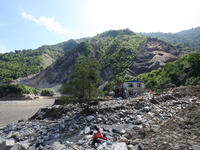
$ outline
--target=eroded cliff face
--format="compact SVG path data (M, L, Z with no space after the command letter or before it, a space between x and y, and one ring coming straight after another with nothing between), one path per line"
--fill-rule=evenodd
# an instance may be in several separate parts
M24 84L33 87L42 88L40 89L47 88L51 88L53 89L55 93L60 92L60 91L65 84L69 78L69 75L72 74L73 70L74 70L74 66L76 63L76 59L81 56L77 53L73 52L69 53L67 53L60 59L59 59L51 65L41 72L37 74L31 75L27 77L18 79L13 81L14 84Z
M176 60L182 56L187 54L176 50L173 46L165 42L154 38L151 38L147 40L147 42L144 41L140 46L137 56L137 58L126 71L127 74L131 76L136 76L142 73L149 72L153 70L155 70L159 68L163 68L165 64L165 63L172 62Z

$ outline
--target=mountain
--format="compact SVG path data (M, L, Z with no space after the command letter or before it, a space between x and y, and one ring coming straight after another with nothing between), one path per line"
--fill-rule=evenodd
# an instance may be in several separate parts
M78 45L78 43L82 42L88 39L89 38L83 38L81 39L75 40L71 39L65 42L60 43L55 45L44 45L35 50L29 49L25 50L15 50L15 53L13 52L2 54L0 54L0 81L3 82L8 82L11 80L16 79L20 77L25 77L29 75L37 73L43 70L54 62L68 51L72 49Z
M142 36L142 35L154 37L162 40L166 42L168 42L172 44L177 48L184 50L190 50L195 51L193 50L200 52L200 27L195 27L197 28L191 28L193 29L186 30L179 32L172 34L174 33L165 33L159 32L145 33L139 32L141 33L137 33Z
M99 61L101 68L101 77L106 84L109 80L108 88L112 87L112 84L119 81L119 79L126 79L136 75L137 75L143 71L138 71L140 66L135 70L134 65L143 62L144 71L150 71L159 67L163 68L164 64L167 62L171 62L177 59L185 53L177 50L171 45L163 41L153 38L141 36L135 33L128 29L122 30L111 30L103 33L80 43L70 51L47 68L38 74L21 79L16 80L13 82L23 84L34 87L45 88L52 88L56 91L59 91L69 78L69 75L73 72L74 66L76 63L76 59L82 55L86 56L88 55L92 55ZM147 66L148 70L145 70L145 66ZM153 65L150 67L148 66Z

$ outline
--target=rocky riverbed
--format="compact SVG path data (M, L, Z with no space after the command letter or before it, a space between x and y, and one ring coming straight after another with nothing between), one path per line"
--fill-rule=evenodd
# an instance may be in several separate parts
M176 90L173 91L169 91L163 94L144 93L135 98L129 98L125 100L112 100L104 102L101 102L97 105L91 106L91 111L86 115L78 105L70 105L62 106L56 105L42 108L33 116L27 120L19 120L18 123L12 123L4 127L0 127L0 149L2 150L6 147L15 150L27 149L32 150L60 150L99 149L108 149L149 150L173 149L182 150L187 149L196 150L200 149L200 101L196 95L188 97L186 94ZM93 144L92 139L99 129L104 137L107 137L108 141L114 143L111 145L102 142L94 143Z

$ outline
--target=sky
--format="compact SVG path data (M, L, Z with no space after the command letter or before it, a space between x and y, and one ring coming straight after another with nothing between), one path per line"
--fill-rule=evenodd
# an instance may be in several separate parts
M1 0L0 9L0 54L17 50L30 49L36 49L43 45L52 45L66 41L70 39L77 39L85 37L91 37L109 30L115 30L128 28L135 32L163 32L167 33L169 32L174 33L200 26L200 0L8 0Z

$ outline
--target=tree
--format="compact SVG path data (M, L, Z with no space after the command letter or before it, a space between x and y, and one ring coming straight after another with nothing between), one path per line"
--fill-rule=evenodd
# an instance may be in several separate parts
M77 59L77 62L74 69L74 73L70 75L70 79L66 84L66 85L63 89L63 93L68 94L67 96L63 96L61 97L62 103L70 103L75 104L73 103L78 103L82 106L81 107L87 106L85 107L89 108L88 105L90 101L96 99L99 93L99 91L97 88L98 85L102 83L102 81L100 77L99 78L100 68L99 63L91 56L87 56L89 57L81 57Z

